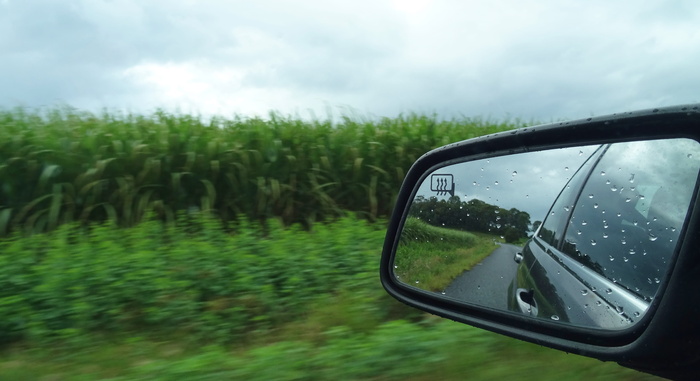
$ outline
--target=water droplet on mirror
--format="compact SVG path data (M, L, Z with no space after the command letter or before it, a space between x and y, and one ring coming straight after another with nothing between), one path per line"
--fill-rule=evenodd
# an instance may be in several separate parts
M602 304L602 302L600 301L596 301L596 305L599 306L603 305Z
M565 167L564 170L567 171L569 170L569 167Z
M583 155L583 151L579 151L579 156L582 156Z
M596 241L595 240L591 240L591 245L594 246L596 245Z
M579 229L577 232L577 235L581 235L582 233Z
M630 198L626 198L625 201L627 203L628 203L632 200Z
M613 186L609 189L612 189L610 190L614 192L618 191L618 188L615 186Z
M588 294L588 290L584 289L585 290L582 290L581 294L585 296L586 295Z
M414 282L417 284L419 284L419 281L417 280Z
M597 209L599 206L596 202L593 206L594 209Z
M687 158L691 158L694 156L692 154L688 154L687 157Z
M497 182L496 180L494 183L495 186L498 186L499 184L498 180Z
M624 245L626 244L626 239L621 239L621 244Z
M513 171L512 174L512 176L516 176L517 175L517 171Z
M557 321L560 319L557 315L552 315L551 318L552 320Z
M658 278L654 278L654 282L657 284L660 283L660 279Z
M600 174L601 176L605 176L606 175L605 171L601 171Z
M442 291L441 294L444 295L447 293L444 291Z
M624 262L628 262L630 260L628 258L623 256L623 260Z
M608 288L608 289L605 290L606 294L612 294L613 291L612 290Z
M397 269L399 267L396 265L394 265L394 269Z
M588 225L586 224L588 223L584 220L585 221L582 221L581 225L584 226Z
M593 194L589 194L588 197L590 199L591 199L595 196Z
M609 259L611 262L614 261L614 257L611 255L610 254Z
M634 180L635 174L631 174L631 176L629 180L630 183L634 183Z
M619 315L622 315L624 312L623 307L621 306L616 306L616 310Z
M495 210L494 212L495 214L499 214L500 213L499 210Z
M630 249L629 252L630 255L635 255L636 253L636 251L634 249Z
M655 241L659 238L658 237L651 233L649 235L649 240L651 241Z
M616 215L617 217L621 217L621 213L618 212Z
M603 236L603 238L607 238L610 236L606 233L604 233Z

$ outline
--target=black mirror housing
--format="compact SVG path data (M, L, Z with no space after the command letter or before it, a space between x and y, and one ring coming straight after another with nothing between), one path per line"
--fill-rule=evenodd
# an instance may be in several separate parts
M676 255L670 265L669 276L661 285L659 295L651 301L648 312L634 325L627 329L611 331L562 324L555 321L545 321L468 303L461 303L399 282L394 273L393 263L404 222L417 189L429 173L450 164L520 153L586 145L673 138L685 138L700 142L700 106L695 104L624 113L569 122L560 122L499 133L452 144L428 152L415 162L404 179L387 232L381 260L380 271L382 284L388 293L401 302L436 315L541 345L606 361L614 361L628 367L669 378L696 378L700 371L700 306L697 302L700 294L700 256L695 252L700 244L700 208L697 204L697 186L692 197L685 227L681 233ZM518 253L511 262L522 260L522 254Z

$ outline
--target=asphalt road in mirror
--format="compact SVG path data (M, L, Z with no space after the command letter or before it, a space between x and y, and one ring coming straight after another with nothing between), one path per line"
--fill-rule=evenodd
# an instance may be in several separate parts
M522 247L508 244L500 244L491 254L469 271L466 271L456 278L445 290L445 296L501 310L507 310L508 288L517 270L517 264L514 260L515 253L522 250Z

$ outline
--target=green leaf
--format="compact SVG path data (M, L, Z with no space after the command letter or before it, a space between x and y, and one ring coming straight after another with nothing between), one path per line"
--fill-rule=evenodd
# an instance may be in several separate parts
M63 196L62 188L61 184L54 184L53 189L51 203L49 210L48 221L48 230L54 230L58 225L58 220L62 202Z

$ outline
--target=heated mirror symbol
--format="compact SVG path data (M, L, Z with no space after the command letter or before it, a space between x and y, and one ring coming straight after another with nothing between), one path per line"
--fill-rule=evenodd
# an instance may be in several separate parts
M432 174L431 177L431 191L437 192L437 196L444 196L448 194L451 196L454 196L454 178L452 174Z

